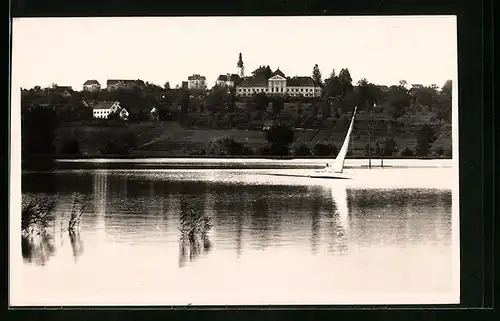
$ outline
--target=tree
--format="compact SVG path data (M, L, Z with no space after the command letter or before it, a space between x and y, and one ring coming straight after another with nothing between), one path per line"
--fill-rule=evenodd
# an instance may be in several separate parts
M429 155L430 149L432 145L437 139L438 135L433 128L425 124L416 134L416 140L417 142L415 150L415 155L417 156L424 157Z
M312 77L315 83L321 87L323 87L322 76L318 66L318 64L315 64L313 68Z
M331 144L318 143L316 144L315 144L312 150L313 155L318 157L325 156L336 156L338 153L337 147L335 145Z
M409 93L415 104L431 107L436 98L437 94L436 90L435 89L431 87L421 86L415 86L410 89Z
M61 155L62 154L69 155L80 155L80 146L79 141L75 139L73 139L65 141L60 150Z
M376 150L375 148L376 153L381 159L381 167L383 167L383 162L385 157L387 156L391 156L394 154L393 153L397 152L398 148L396 141L391 137L388 137L384 138L380 141L376 143Z
M209 144L206 152L208 155L231 156L238 156L251 155L252 151L242 144L237 142L233 139L229 137L220 137L212 140Z
M252 102L256 110L261 111L265 111L269 103L269 99L266 95L266 94L262 92L260 93L259 93L253 97Z
M388 91L388 99L391 107L393 119L397 119L403 115L404 115L405 110L409 105L411 99L408 91L405 87L401 86L391 86Z
M279 97L274 97L272 100L272 108L273 112L276 116L280 114L281 110L283 110L284 106L284 102L282 98L278 96Z
M225 102L224 97L226 93L226 91L223 87L217 86L215 86L211 91L205 102L207 109L213 112L223 109Z
M452 80L447 80L441 89L441 93L447 96L451 99L452 95Z
M359 101L358 99L358 105L362 108L367 110L371 108L375 103L376 102L375 91L376 90L373 85L368 82L365 78L363 78L358 82L357 86L356 91Z
M170 84L168 81L164 84L164 89L168 90L171 89Z
M342 87L342 95L346 96L345 95L349 92L352 91L353 87L352 82L352 78L348 69L347 68L343 68L340 72L338 77L341 85Z
M182 113L188 113L189 107L190 98L189 95L190 95L188 90L184 89L181 89L180 92L180 104Z
M24 113L21 120L21 128L22 134L21 138L22 142L22 151L23 157L35 154L51 154L55 152L55 147L53 143L54 139L54 132L58 126L58 117L56 113L53 109L49 108L35 107Z
M406 157L410 157L414 156L414 154L412 150L408 147L404 147L406 148L401 152L401 156Z
M302 157L311 156L311 150L304 144L299 147L295 149L294 154L295 156Z
M224 104L230 112L234 112L234 111L236 107L236 90L234 87L230 87L228 92L225 93L223 98L224 102Z
M331 78L325 79L324 92L325 93L327 97L334 97L339 96L343 94L343 86L339 78L333 75L329 77Z
M294 140L294 133L292 129L288 126L281 124L273 125L266 133L266 138L270 145L270 150L271 154L278 155L289 155L289 146Z

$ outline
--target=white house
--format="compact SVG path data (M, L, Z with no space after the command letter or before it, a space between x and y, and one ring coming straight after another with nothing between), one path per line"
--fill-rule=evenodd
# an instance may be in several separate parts
M93 118L98 119L107 119L110 114L113 113L123 110L124 110L120 105L119 101L103 101L96 103L93 107ZM127 118L128 116L128 111L127 113Z
M154 106L150 111L150 117L152 121L159 121L159 113L158 108L157 110Z
M198 89L205 90L206 88L206 77L198 74L194 74L194 75L188 77L188 89Z
M101 87L100 83L96 80L88 80L84 82L83 86L83 90L86 91L96 91L101 89Z
M239 96L251 96L257 93L263 92L270 95L282 95L312 97L320 97L322 93L321 88L311 77L286 77L284 73L278 68L271 76L269 79L262 78L262 76L253 76L244 78L241 83L237 86L236 93Z

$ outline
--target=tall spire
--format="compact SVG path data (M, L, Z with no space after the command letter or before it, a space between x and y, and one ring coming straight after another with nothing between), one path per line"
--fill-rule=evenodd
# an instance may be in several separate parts
M243 67L242 53L239 53L239 59L237 63L237 67L239 68Z
M239 58L237 64L238 74L242 79L244 76L244 66L242 58L242 53L239 53Z

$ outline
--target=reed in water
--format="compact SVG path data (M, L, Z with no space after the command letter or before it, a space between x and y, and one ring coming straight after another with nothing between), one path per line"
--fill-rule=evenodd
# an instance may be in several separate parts
M210 249L211 245L208 235L209 232L212 227L211 219L201 211L195 209L192 205L193 202L185 199L186 198L181 198L180 203L180 207L181 211L179 224L178 228L180 232L180 246L179 265L182 266L184 265L188 256L191 261L195 260L202 251L207 253Z

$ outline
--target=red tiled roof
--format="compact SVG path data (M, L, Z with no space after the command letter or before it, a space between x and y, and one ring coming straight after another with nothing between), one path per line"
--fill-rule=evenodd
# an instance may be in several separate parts
M110 79L108 80L107 81L107 86L117 85L121 83L125 85L131 86L136 84L136 80L124 80L114 79Z
M237 74L231 74L230 77L230 81L236 82L240 80L240 76Z
M289 78L287 79L286 86L316 86L315 82L314 81L311 77L292 77L294 78Z
M96 80L89 80L85 81L83 85L85 86L92 85L100 85L100 83Z
M110 109L116 101L101 101L94 104L93 109Z
M206 80L206 77L204 76L202 76L198 74L194 74L194 75L188 77L188 80Z
M280 76L285 78L285 74L278 68L275 72L272 73L271 77L278 75L280 75Z
M222 75L221 73L217 79L217 81L228 81L228 79L227 75Z
M268 80L262 77L257 77L253 76L251 77L247 77L243 78L243 79L239 86L242 87L267 87L268 85Z

